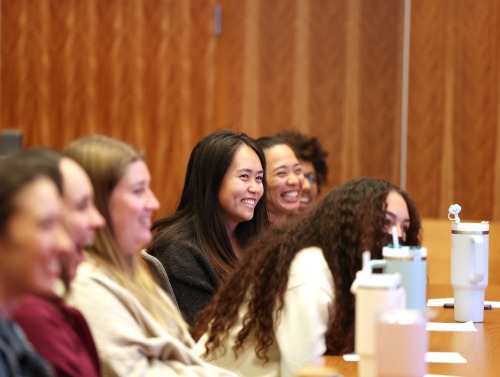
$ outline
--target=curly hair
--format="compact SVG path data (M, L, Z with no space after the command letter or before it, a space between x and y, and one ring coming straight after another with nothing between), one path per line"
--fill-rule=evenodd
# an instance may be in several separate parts
M192 331L196 339L207 331L206 356L219 349L226 353L224 343L228 340L230 329L236 324L240 307L247 302L249 308L243 318L242 329L238 332L232 348L236 356L251 333L256 338L255 352L260 359L268 361L267 351L274 341L274 324L284 306L284 295L287 288L290 266L296 254L302 249L312 246L320 247L334 278L335 297L334 302L334 315L329 320L326 341L327 354L337 355L354 351L354 298L350 290L356 272L362 268L362 251L371 250L373 258L381 258L381 252L386 240L384 224L387 197L389 192L400 189L385 181L368 178L359 178L345 183L331 190L312 211L301 214L291 219L287 226L268 228L246 251L240 266L226 281L203 312L198 316ZM421 223L412 217L411 222Z
M317 179L318 189L327 182L328 168L326 161L328 154L322 147L318 139L313 136L308 136L295 131L285 131L277 135L293 148L299 159L310 162L313 164Z

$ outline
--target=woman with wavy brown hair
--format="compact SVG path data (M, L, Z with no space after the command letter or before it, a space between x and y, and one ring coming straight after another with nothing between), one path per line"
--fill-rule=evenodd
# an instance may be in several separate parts
M286 226L270 228L246 251L241 266L230 276L198 319L193 331L198 336L203 335L197 346L199 353L212 363L227 368L242 376L292 376L300 369L324 354L340 355L354 350L354 297L349 290L357 272L362 266L362 252L370 249L374 258L381 257L381 251L386 242L387 223L386 216L388 194L401 192L398 188L385 181L367 178L362 178L349 181L333 189L309 212L305 212L290 221ZM413 208L414 218L410 218L408 234L416 237L409 242L419 245L418 236L420 225L418 215Z

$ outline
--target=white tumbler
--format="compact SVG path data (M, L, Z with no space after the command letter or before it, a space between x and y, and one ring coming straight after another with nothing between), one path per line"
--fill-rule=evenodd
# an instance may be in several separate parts
M462 322L472 321L475 322L483 322L484 314L484 302L485 290L488 284L488 265L489 243L489 222L473 223L461 223L453 222L451 230L451 283L454 290L454 311L455 321Z
M401 276L399 273L391 274L374 274L363 271L359 271L353 284L352 290L355 295L355 352L359 355L360 359L358 366L359 377L376 377L375 354L375 343L376 317L379 312L389 310L404 308L405 302L405 297L404 290L401 285Z

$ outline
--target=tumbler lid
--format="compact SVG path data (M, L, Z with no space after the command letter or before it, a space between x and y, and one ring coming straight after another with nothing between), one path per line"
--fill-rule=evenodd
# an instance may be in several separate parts
M396 259L400 259L427 258L427 248L423 247L413 246L404 246L397 248L387 246L383 248L383 257L386 258Z
M398 289L401 285L401 274L399 273L385 274L387 273L378 273L368 274L363 271L357 271L356 278L353 284L359 288L365 288L388 289Z

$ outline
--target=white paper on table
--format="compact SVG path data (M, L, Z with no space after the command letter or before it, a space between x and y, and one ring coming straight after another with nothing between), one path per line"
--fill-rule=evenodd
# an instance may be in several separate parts
M454 304L454 298L442 298L440 299L429 299L427 303L427 306L432 307L443 307L444 304ZM484 304L489 305L487 304L491 304L492 308L500 308L500 302L498 301L484 301Z
M456 352L427 352L426 355L426 362L429 363L467 363L467 361L460 353Z
M463 356L456 352L426 352L426 363L466 363L467 361ZM359 355L352 353L343 355L344 361L351 362L356 362L360 360Z
M469 332L475 332L477 331L472 321L469 321L464 323L449 323L431 322L427 322L426 327L428 331L446 331Z
M459 377L459 376L443 375L429 374L425 374L424 377Z

